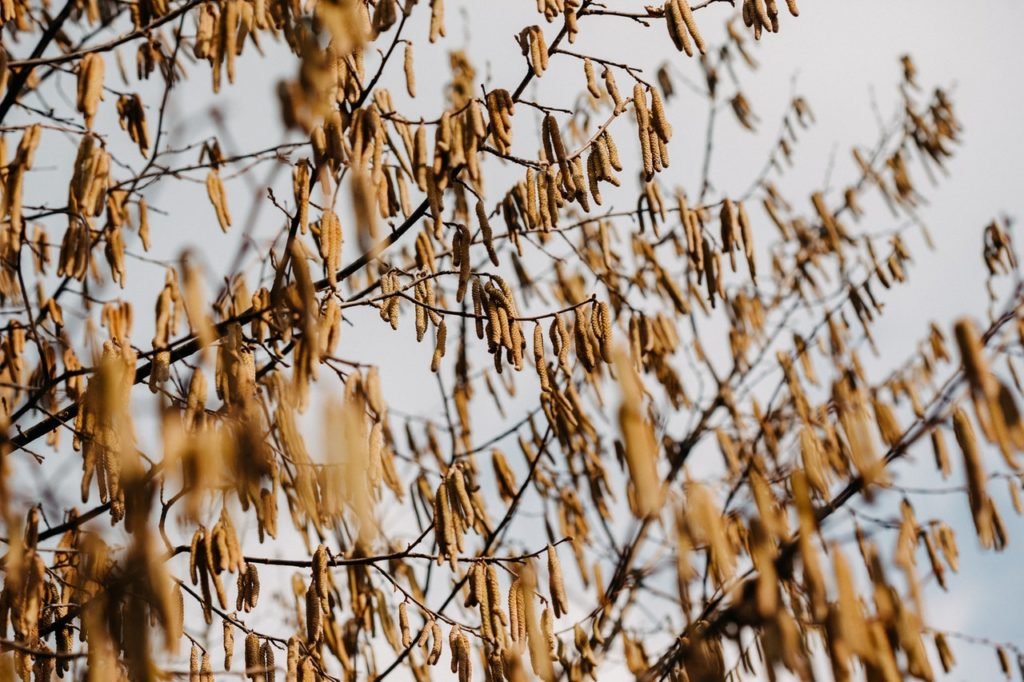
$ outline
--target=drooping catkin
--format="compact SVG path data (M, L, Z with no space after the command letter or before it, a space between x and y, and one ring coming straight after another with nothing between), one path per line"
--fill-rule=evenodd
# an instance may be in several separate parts
M441 655L443 646L443 638L440 626L435 619L431 619L430 626L431 646L428 658L428 665L435 665L438 661Z
M260 649L259 655L261 667L265 670L263 678L264 682L275 682L276 672L276 668L274 651L269 640L264 640Z
M477 201L475 209L480 228L481 236L489 257L493 265L498 266L500 263L494 246L493 237L493 232L488 218L487 213L482 201Z
M569 184L572 177L566 150L561 135L558 124L553 115L549 113L545 117L543 124L543 131L547 139L546 148L550 147L554 155L554 159L550 159L557 161L561 172L563 180L567 185L571 193L575 189Z
M520 571L518 580L522 597L521 607L519 611L519 618L524 621L526 631L531 664L534 673L545 682L552 682L554 678L554 672L551 654L534 598L537 585L536 572L531 564L527 563Z
M442 319L436 330L436 342L431 364L431 371L436 373L440 368L441 359L445 356L447 331L445 321Z
M323 632L323 623L322 614L319 597L311 584L305 593L306 619L306 634L307 642L312 645L321 639Z
M231 661L234 650L234 625L224 618L223 623L223 643L224 661L223 665L226 672L231 670Z
M311 583L323 609L327 611L328 603L328 588L329 582L328 565L329 559L326 546L321 543L314 553L312 562L311 579Z
M410 97L416 97L416 89L414 65L413 44L410 40L405 44L404 57L404 72L407 92Z
M601 91L597 84L593 61L589 58L584 58L584 68L588 91L594 99L600 99L601 95Z
M403 600L399 605L398 613L399 615L399 624L401 636L401 642L403 647L407 648L412 645L412 640L408 617L407 603Z
M231 216L228 208L225 190L218 171L215 168L208 173L206 181L206 187L208 196L215 210L218 223L222 231L227 232L232 222Z
M429 32L429 42L434 43L440 38L446 36L444 9L444 0L431 0L431 14Z
M648 110L645 91L643 85L639 83L634 85L633 96L633 104L642 156L645 178L650 179L654 173L654 160L651 142L650 116Z
M685 52L687 56L693 57L693 51L688 32L684 23L678 0L666 0L663 10L669 34L677 50Z
M338 216L334 211L327 209L322 216L319 225L320 234L319 239L319 247L325 273L331 287L337 286L336 274L340 267L342 248L342 230Z
M658 88L651 87L651 112L652 116L651 120L655 131L662 142L669 142L672 134L672 127L668 120L660 93Z
M240 588L239 593L240 604L238 606L238 610L251 611L256 607L260 592L260 582L258 573L255 564L247 563L244 572L240 572L239 576L239 580L244 587Z
M535 77L541 77L548 66L548 49L542 29L538 26L531 26L523 30L522 40L526 41L524 53L528 53L530 63Z
M962 452L967 480L968 495L973 518L976 529L983 546L991 547L993 542L992 529L992 507L986 491L986 476L973 427L968 416L962 409L958 408L953 412L953 423L955 435Z
M541 324L537 322L534 327L533 336L533 355L536 368L542 391L550 390L550 381L548 375L544 351L543 332Z
M609 66L603 69L602 77L605 83L605 87L614 104L614 113L617 115L623 112L624 104L613 73Z
M634 510L637 517L643 518L656 513L661 508L663 493L657 470L658 447L653 426L645 417L642 407L642 384L627 353L619 349L614 356L616 370L622 390L622 401L619 408L619 423L630 480L634 488Z
M245 665L247 674L252 678L257 674L260 667L260 658L259 654L260 646L260 642L258 637L254 632L249 632L246 637L245 644Z
M687 0L677 0L682 19L697 48L702 55L706 54L706 44L698 28L691 9Z
M949 646L945 636L942 632L936 632L934 636L934 643L939 657L940 663L945 673L950 673L956 664L955 658Z
M93 120L98 110L99 102L102 98L104 73L105 69L102 55L97 52L85 54L79 63L79 70L77 86L77 108L84 116L86 128L91 128Z
M561 567L557 551L551 544L547 544L547 560L549 576L549 593L551 597L551 603L554 609L554 613L556 618L568 612L568 599L566 593Z
M753 233L749 217L743 202L737 202L738 219L741 239L745 257L752 282L756 283L757 279L756 257L754 248L753 237Z

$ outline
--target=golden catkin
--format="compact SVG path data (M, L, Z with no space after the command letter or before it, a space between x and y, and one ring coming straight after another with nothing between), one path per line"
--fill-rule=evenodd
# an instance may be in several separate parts
M398 614L399 612L399 624L401 635L401 640L402 646L407 648L412 645L412 640L408 617L407 602L403 601L399 604Z
M403 66L407 92L410 97L416 97L416 87L414 65L413 45L412 42L406 42L404 53L404 57Z
M234 650L234 625L225 619L223 622L223 643L224 661L223 665L226 672L231 670L231 661Z
M535 675L546 682L552 682L555 678L552 657L534 599L534 595L537 585L536 572L528 562L519 572L520 591L522 596L518 617L524 621L527 637L531 666Z
M230 213L228 208L225 190L219 174L216 170L212 170L207 174L206 187L208 196L215 210L217 219L222 231L227 232L232 222Z
M91 128L95 116L98 110L99 103L102 98L104 74L105 69L102 55L97 52L85 54L79 64L79 69L77 87L77 108L84 116L86 128Z
M482 201L477 201L475 210L480 228L481 236L490 259L493 265L499 266L500 264L494 245L493 232L488 218L487 213Z
M651 120L653 127L661 141L666 143L671 139L672 133L672 127L668 120L664 107L660 92L657 88L651 88Z
M447 333L446 324L443 319L437 327L436 335L435 348L432 358L431 365L431 371L436 373L440 368L441 359L445 356L446 342Z
M664 5L663 11L670 37L675 45L676 49L680 51L685 52L687 56L693 57L693 49L689 34L683 21L682 13L680 7L680 0L667 0Z
M245 667L247 672L251 677L260 667L260 659L259 655L260 643L258 636L254 632L249 632L246 637L245 642Z
M584 59L584 68L586 81L588 90L592 97L599 100L601 96L601 91L597 84L593 61L589 58Z
M533 337L533 354L535 365L542 390L550 390L550 381L548 375L544 351L543 330L541 325L538 321L534 326Z
M431 647L427 662L431 665L435 665L441 656L443 644L442 633L439 625L433 618L430 623Z
M641 150L645 178L650 179L654 173L654 158L651 143L650 115L647 105L645 88L638 82L634 87L633 94L633 104Z
M431 12L429 32L429 41L433 43L446 35L445 24L445 11L444 0L431 0L430 4L431 8Z
M983 546L991 547L994 541L992 523L992 506L986 491L986 476L974 430L966 413L961 409L956 409L953 414L953 425L956 438L962 452L967 480L967 490L975 527Z
M707 48L704 40L698 28L691 9L687 0L677 0L682 19L697 48L702 55L706 54Z
M264 671L264 678L265 682L275 682L276 671L276 667L274 651L269 640L264 640L260 649L259 655L260 659L260 664Z
M556 619L557 618L568 612L568 599L566 595L564 580L562 574L561 566L556 549L550 544L547 545L547 559L549 578L549 592Z
M605 87L614 104L614 113L618 116L624 109L624 102L619 91L614 75L609 67L605 67L602 73L602 77L605 83Z
M321 607L319 598L311 584L305 595L306 629L306 639L308 643L313 644L317 642L321 639L323 632L323 621Z

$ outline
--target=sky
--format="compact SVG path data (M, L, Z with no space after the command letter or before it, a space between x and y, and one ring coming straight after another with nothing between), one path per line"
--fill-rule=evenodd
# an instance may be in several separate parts
M761 135L751 135L729 120L718 131L712 178L718 188L731 193L743 192L762 167L784 111L793 93L807 97L818 123L801 136L795 152L795 168L777 180L781 188L803 188L806 195L826 182L837 193L856 172L849 152L851 145L872 146L878 134L880 116L889 120L899 103L895 90L902 76L899 57L912 54L925 89L940 85L951 93L964 130L955 156L934 188L921 176L916 178L927 200L918 213L931 230L936 248L929 252L916 230L907 239L915 258L910 285L885 293L886 313L874 328L879 354L862 356L875 377L911 356L933 319L948 329L953 320L968 313L982 319L988 303L981 251L981 229L995 217L1024 217L1024 77L1024 51L1018 37L1024 22L1024 3L1014 0L967 3L948 0L864 0L857 2L802 0L800 18L784 17L780 35L767 35L753 51L762 68L740 77L761 121ZM1024 602L1024 584L1015 576L1024 558L1024 523L1013 517L1003 491L995 490L1011 532L1010 547L1000 556L977 552L965 499L960 496L937 496L919 501L918 517L939 514L952 519L961 543L962 563L948 596L930 587L926 617L933 625L1005 641L1024 642L1024 625L1008 605ZM227 156L298 138L281 135L275 90L279 79L291 76L295 65L278 46L268 45L264 59L250 53L241 60L237 79L211 100L205 64L191 65L193 80L172 100L166 142L172 146L205 135L218 135ZM256 239L277 232L283 219L263 198L269 183L285 198L290 184L281 164L264 163L227 183L236 232L210 235L213 210L207 203L202 172L185 175L195 181L149 194L154 253L172 254L188 243L208 271L211 290L227 266L255 196L263 207L253 220ZM465 43L478 69L478 80L493 88L519 81L523 66L512 33L538 19L529 0L448 0L448 37ZM620 19L589 17L573 50L633 63L650 76L667 56L680 73L697 80L697 66L671 50L666 37L657 39ZM384 342L388 360L381 369L385 395L398 412L436 411L434 379L423 370L431 349L422 346L411 351L408 339ZM672 181L696 191L706 115L703 103L682 87L669 112L674 126ZM426 47L426 26L414 25L410 34L417 45L417 69L421 93L414 106L427 115L441 106L441 93L426 91L431 75L447 69L444 50ZM571 109L582 71L576 60L563 57L527 96ZM950 679L993 678L999 669L990 648L954 643L960 666ZM163 267L136 260L128 298L148 311L163 280ZM75 148L70 142L44 147L37 165L62 191ZM374 357L387 336L347 327L341 344L352 357ZM721 26L733 10L725 2L698 12L698 21L710 40L722 35ZM896 465L901 483L934 485L925 452L916 462ZM398 111L406 111L399 72L382 80L394 90ZM109 100L99 118L108 131L117 126ZM148 315L137 315L138 338L147 339ZM38 204L48 200L48 187L34 184ZM634 10L643 4L621 0L608 6ZM68 97L57 85L45 95L55 101ZM160 94L155 79L146 89L147 102ZM349 262L358 250L351 238L342 261ZM476 425L479 433L491 432L485 417ZM134 53L126 50L121 57L130 69ZM180 156L184 164L197 160L193 153ZM68 76L60 81L65 90L74 83ZM491 181L493 191L502 188L500 179ZM116 144L129 148L124 135ZM893 227L883 219L877 229ZM137 243L128 250L142 254Z

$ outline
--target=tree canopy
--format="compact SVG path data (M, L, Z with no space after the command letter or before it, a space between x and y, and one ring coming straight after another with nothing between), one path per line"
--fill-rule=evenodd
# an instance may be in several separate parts
M780 121L760 117L761 51L801 18L797 0L670 0L651 5L589 0L465 3L441 0L69 0L58 3L0 2L0 679L271 680L545 680L936 679L953 670L957 645L991 646L1006 675L1023 659L1018 647L930 626L925 611L928 590L954 588L960 550L949 518L969 513L980 548L998 551L1007 544L1006 509L1021 513L1021 382L1014 362L1024 342L1021 278L1008 220L977 226L991 304L975 315L907 331L921 339L912 357L892 359L872 330L891 288L914 285L909 273L933 241L919 210L962 142L952 90L925 81L909 54L898 63L877 136L837 156L819 186L787 181L803 136L816 124L813 93L790 92ZM466 13L505 11L525 22L473 36ZM948 518L919 515L918 495L949 493ZM944 488L902 486L896 470L950 479ZM664 53L656 69L633 63L637 40ZM742 150L746 171L713 164L725 145ZM867 371L861 354L882 350L891 371ZM243 106L217 108L223 96L244 82Z

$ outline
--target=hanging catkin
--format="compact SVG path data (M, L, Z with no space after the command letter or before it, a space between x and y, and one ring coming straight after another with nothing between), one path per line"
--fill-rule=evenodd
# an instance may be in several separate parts
M547 545L547 557L549 577L549 593L551 597L551 603L554 609L554 613L556 618L568 612L568 599L566 595L565 587L559 558L556 549L550 544Z
M601 91L597 84L593 61L589 58L584 59L584 68L586 81L588 90L592 97L599 100L601 96Z
M436 336L435 349L432 358L431 367L431 371L436 373L440 368L441 359L444 357L446 348L446 339L447 335L446 324L443 319L437 327Z
M648 180L654 175L654 159L651 144L650 116L647 105L645 89L641 84L637 83L634 87L633 94L633 102L635 115L642 155L644 174Z
M692 38L701 55L706 54L706 45L699 31L691 9L687 0L676 0L683 22Z
M609 67L605 67L601 75L604 80L606 89L614 104L614 114L618 116L624 109L624 103L621 96L613 73Z
M208 196L215 210L217 219L222 231L227 232L232 222L227 203L226 195L224 187L218 171L214 169L209 172L206 181L206 187Z
M410 97L416 97L416 89L414 65L413 43L410 41L406 43L404 51L404 72L407 92Z
M684 23L679 0L666 0L663 10L669 34L677 50L685 52L687 56L693 57L693 49L689 34Z

